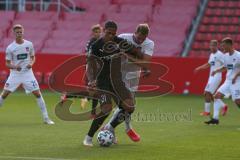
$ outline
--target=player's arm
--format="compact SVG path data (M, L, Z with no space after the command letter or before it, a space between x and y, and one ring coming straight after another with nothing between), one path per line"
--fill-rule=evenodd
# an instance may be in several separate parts
M141 67L148 69L149 67L149 63L147 62L150 62L152 57L148 55L143 53L140 51L138 51L137 54L133 55L132 54L128 54L128 59Z
M87 77L89 81L89 86L94 87L95 87L96 83L97 73L97 63L94 56L92 56L92 55L88 57L87 60Z
M97 76L99 72L99 68L102 68L97 66L99 66L99 63L101 67L102 63L100 63L100 61L96 55L97 55L97 52L98 48L94 45L93 45L90 50L89 55L87 58L87 76L89 83L87 84L91 87L95 87L96 86Z
M194 73L196 73L202 70L208 69L210 66L210 64L208 63L206 63L202 65L197 67L196 69L195 67Z
M30 57L30 62L27 66L28 69L32 68L33 64L34 66L35 61L35 57L36 56L32 55Z
M14 69L18 71L22 70L21 69L21 67L17 65L13 65L11 62L11 60L6 60L6 67L10 69Z
M150 43L149 43L144 52L144 53L142 52L140 48L136 48L134 47L130 52L130 54L128 54L130 60L133 61L133 62L141 67L143 67L143 69L149 69L150 66L149 65L152 57L151 55L153 54L154 46L154 42Z
M11 59L12 61L12 53L10 48L8 46L6 50L6 54L5 61L6 59L5 63L7 68L9 69L13 69L19 71L21 71L21 67L18 65L13 65Z
M232 81L232 84L236 84L235 83L237 79L240 75L240 71L236 73Z
M28 69L32 68L33 64L34 66L35 60L35 53L34 49L33 44L31 44L30 49L30 63L26 66Z
M217 69L212 72L211 76L213 76L217 73L226 71L228 69L224 66L221 66L221 67Z

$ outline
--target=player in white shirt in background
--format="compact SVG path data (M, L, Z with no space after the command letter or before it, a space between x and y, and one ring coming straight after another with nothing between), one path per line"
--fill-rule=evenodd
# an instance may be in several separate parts
M150 31L149 26L146 24L139 24L136 29L136 33L129 33L121 34L118 36L124 39L125 39L135 46L138 50L138 54L139 52L142 56L142 59L136 59L132 57L128 57L128 59L125 57L122 58L122 74L123 80L128 89L132 92L134 98L135 92L137 92L140 78L141 70L148 69L148 64L146 63L140 63L143 62L150 62L153 54L154 46L154 42L148 38L147 37ZM124 119L125 123L125 126L126 132L129 137L132 141L136 142L140 141L140 136L135 132L130 123L131 119L131 115L126 113L123 109L117 107L112 117L109 122L103 129L107 129L114 133L114 128L116 128ZM131 61L136 63L134 64L128 62L132 62ZM115 138L114 143L117 143Z
M54 124L54 122L49 118L45 103L39 88L38 82L36 80L32 70L32 67L35 61L35 54L32 42L28 41L24 39L23 38L24 29L22 25L17 24L13 26L13 32L15 37L15 41L14 41L9 45L8 46L6 50L6 65L10 70L10 74L6 82L3 90L0 96L0 106L2 106L3 102L8 96L9 94L13 92L21 85L22 85L26 92L27 93L31 93L36 97L38 106L39 106L42 114L43 120L45 124Z
M226 80L225 81L217 91L217 92L214 97L214 112L213 117L210 121L204 122L207 124L219 124L219 112L223 105L222 106L221 100L222 100L224 96L231 94L233 100L240 109L240 52L236 51L233 47L233 41L231 38L227 37L222 40L222 42L223 52L226 53L224 57L224 66L219 68L212 72L213 76L219 72L223 72L223 71L227 70Z
M196 68L194 71L196 73L202 70L206 70L206 69L210 68L210 71L208 81L204 91L205 102L204 111L200 113L200 115L205 116L209 116L210 114L211 106L211 102L215 101L214 100L213 96L218 88L222 80L222 73L218 73L213 76L211 75L213 71L223 66L224 60L224 54L220 51L218 49L218 44L217 40L211 40L210 43L210 49L211 53L208 62ZM222 105L224 104L222 111L222 115L225 115L227 111L228 108L229 107L222 102L221 101Z

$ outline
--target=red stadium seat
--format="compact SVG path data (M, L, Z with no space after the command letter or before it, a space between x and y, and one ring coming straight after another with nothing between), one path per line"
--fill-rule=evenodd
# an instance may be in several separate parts
M237 17L238 16L239 18L240 14L240 9L236 9L235 13ZM240 7L239 6L239 8L240 8Z
M232 33L238 32L238 30L236 26L235 25L231 25L230 27L229 25L228 31Z
M218 6L218 7L223 8L225 8L227 3L224 2L226 1L216 1Z
M233 17L231 23L234 24L239 24L240 20L239 22L239 17Z
M205 24L210 24L211 22L211 18L204 16L206 17L203 17L202 23Z
M212 34L211 33L207 33L206 35L205 33L205 39L203 40L208 41L209 41L213 39Z
M16 19L29 20L37 20L35 19L42 20L51 20L55 18L57 18L57 13L55 12L42 12L40 15L39 12L18 12L16 15Z
M212 8L216 8L218 4L218 2L216 1L209 1L208 6L208 7Z
M195 42L194 44L193 42L192 49L197 50L201 48L201 43L199 42Z
M201 33L197 33L195 38L197 41L201 41L205 40L204 36L205 35Z
M200 25L199 30L199 32L207 32L208 30L207 25Z
M208 32L216 32L217 29L215 25L209 25L208 30Z
M224 16L230 16L234 15L234 10L232 9L227 9L225 10L224 11Z
M227 26L223 25L221 25L220 24L219 29L218 31L222 33L228 32L227 31Z

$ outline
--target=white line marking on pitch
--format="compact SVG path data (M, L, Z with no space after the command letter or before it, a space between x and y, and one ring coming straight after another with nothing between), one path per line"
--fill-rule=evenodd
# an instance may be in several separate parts
M40 157L25 157L11 156L0 156L0 159L17 159L32 160L76 160L74 159L69 159L55 158Z

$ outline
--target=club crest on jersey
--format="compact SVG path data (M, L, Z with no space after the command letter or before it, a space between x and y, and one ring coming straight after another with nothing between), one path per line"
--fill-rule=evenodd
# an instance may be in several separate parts
M26 51L29 52L29 47L26 47Z

